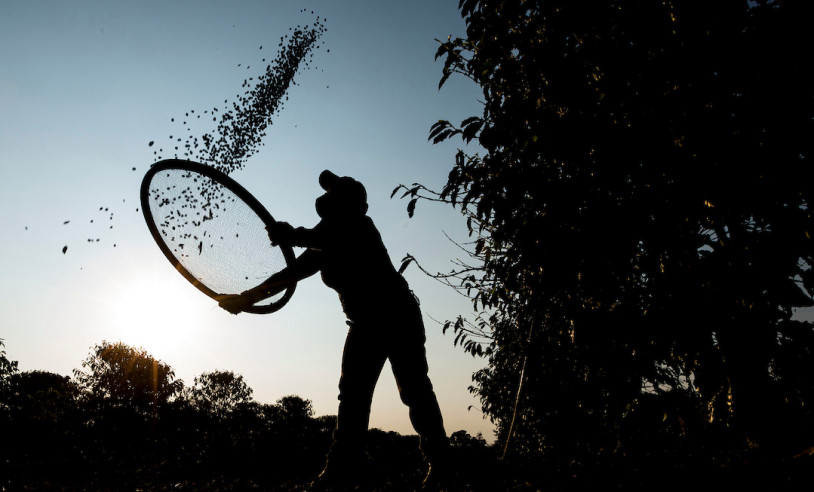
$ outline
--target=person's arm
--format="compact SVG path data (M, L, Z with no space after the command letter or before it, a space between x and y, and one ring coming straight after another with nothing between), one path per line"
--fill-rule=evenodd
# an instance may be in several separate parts
M226 295L218 298L219 306L233 314L238 314L250 306L262 300L275 295L283 291L291 285L315 274L320 270L320 251L309 249L298 256L292 264L271 276L261 284L238 295Z
M322 250L325 244L327 232L325 222L323 221L311 229L300 227L295 228L286 222L278 222L267 229L272 244L277 244L282 243L294 246L306 248L312 250Z

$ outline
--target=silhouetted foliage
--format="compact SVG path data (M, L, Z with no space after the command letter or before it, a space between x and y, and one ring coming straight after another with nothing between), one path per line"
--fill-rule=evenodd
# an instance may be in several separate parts
M486 448L486 441L480 433L474 437L464 430L459 430L451 434L449 438L451 447L464 448Z
M93 348L93 352L82 363L83 370L74 370L74 376L83 392L83 397L91 404L111 409L124 408L133 410L143 415L154 415L163 406L179 394L183 386L183 382L175 379L175 374L171 367L148 354L144 349L131 347L120 342L114 343L104 341Z
M9 435L12 429L11 408L10 395L11 397L11 382L12 378L18 371L18 362L7 358L6 352L3 348L5 345L4 340L0 338L0 435ZM0 445L0 476L8 476L9 472L7 456L13 452L12 448L8 443ZM5 486L8 479L0 479L0 486Z
M0 350L0 395L4 399L0 401L6 401L6 400L10 386L11 377L18 372L18 362L7 358L5 350ZM5 346L3 339L0 339L0 348Z
M271 405L251 401L252 391L241 376L230 371L205 372L196 378L194 388L184 388L169 365L151 357L144 349L104 342L93 349L74 378L43 371L18 372L16 362L3 358L8 389L0 401L4 410L0 422L0 490L156 490L175 489L198 490L304 490L322 468L337 420L335 415L315 417L312 402L295 395L284 396ZM411 490L421 483L425 470L417 436L405 436L372 428L368 434L369 473L360 479L366 490ZM453 434L453 457L461 470L474 466L491 473L456 473L461 490L499 490L514 482L507 473L498 474L492 449L481 439L460 431ZM145 367L161 367L153 373L163 375L167 387L176 388L157 406L154 399L138 397Z
M436 193L419 184L403 187L411 216L418 198L449 203L462 211L473 237L469 259L439 278L470 295L479 314L477 321L448 323L465 351L488 356L488 367L475 374L475 389L487 414L498 424L499 441L520 458L545 459L548 469L577 471L609 460L659 458L655 462L674 468L698 452L722 466L749 449L786 465L814 444L811 409L814 404L814 332L811 324L794 318L795 308L813 306L814 278L813 166L814 102L809 56L811 3L790 1L720 2L614 0L601 2L461 0L460 7L467 26L467 37L442 41L436 56L445 60L440 86L454 73L469 78L483 89L483 113L455 124L442 120L431 126L430 139L437 143L456 136L479 145L483 153L459 151L445 186Z
M0 349L0 419L8 410L7 404L10 392L11 383L11 379L18 371L18 362L10 360L7 358L5 350ZM5 346L3 339L0 339L0 348Z
M203 373L194 379L194 386L189 389L187 399L200 411L211 414L218 418L224 418L241 405L251 401L252 390L245 382L242 376L230 371L214 371Z
M5 350L0 350L0 380L4 383L8 382L8 378L17 372L17 360L8 360ZM0 347L5 347L6 345L2 338L0 338Z

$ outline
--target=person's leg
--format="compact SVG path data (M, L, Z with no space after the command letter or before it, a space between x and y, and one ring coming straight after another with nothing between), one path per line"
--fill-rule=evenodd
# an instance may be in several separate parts
M337 468L352 468L364 461L364 448L369 421L371 403L375 386L386 358L386 353L375 330L369 327L353 324L348 331L342 361L342 372L339 384L339 405L337 417L337 426L333 437L334 441L329 454L325 472L338 473Z
M404 327L395 330L398 338L392 341L389 357L401 399L408 407L412 425L420 437L422 451L429 462L445 459L448 446L448 439L444 428L442 415L428 373L428 365L426 357L424 328L420 312L416 306L406 310L405 324L398 323Z
M390 361L402 401L409 407L409 414L413 427L419 435L421 451L429 466L428 472L421 488L430 489L444 489L453 474L449 453L449 442L444 428L442 416L428 373L428 366L424 344L425 340L422 318L418 317L420 333L413 331L407 340L401 339L393 345L390 354ZM415 326L407 330L416 330Z

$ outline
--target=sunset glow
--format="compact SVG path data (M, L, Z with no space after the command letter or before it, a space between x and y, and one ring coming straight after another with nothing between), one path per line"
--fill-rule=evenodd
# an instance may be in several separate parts
M122 342L135 346L141 346L156 357L163 358L188 346L195 343L195 326L200 323L201 311L199 307L202 295L191 286L173 282L160 281L157 276L149 274L135 279L115 294L110 305L110 319Z

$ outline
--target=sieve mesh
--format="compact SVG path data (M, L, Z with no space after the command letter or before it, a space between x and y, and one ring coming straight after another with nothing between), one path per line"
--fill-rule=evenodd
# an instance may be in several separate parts
M283 269L293 257L289 247L272 246L266 228L266 221L272 218L249 193L232 180L211 168L198 164L180 165L185 161L177 161L176 166L170 162L148 172L142 187L142 199L148 226L167 257L193 284L212 297L221 294L238 294L261 283L273 274ZM259 308L274 306L292 293L284 292L255 304Z

